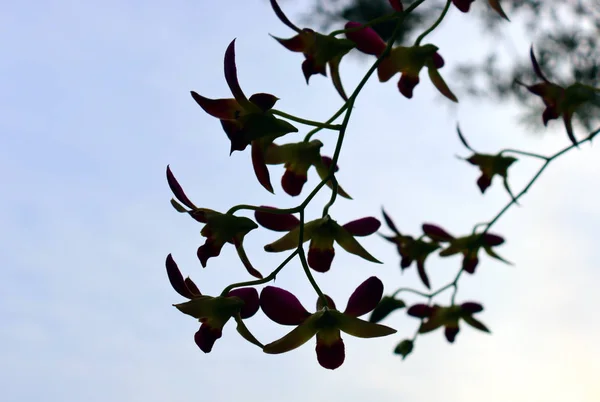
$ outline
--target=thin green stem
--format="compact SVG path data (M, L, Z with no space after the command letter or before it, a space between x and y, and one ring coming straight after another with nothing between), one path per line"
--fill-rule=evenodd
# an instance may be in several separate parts
M299 123L311 126L316 127L320 129L328 129L338 131L341 129L341 125L332 125L328 123L323 123L306 119L301 118L275 109L271 109L270 112L273 114Z
M549 158L549 157L539 154L524 151L512 149L504 149L498 154L508 153L512 153L531 157L539 159L546 160L546 162Z
M347 107L347 103L343 103L345 104L331 117L325 122L325 124L329 124L336 120L346 109ZM310 131L309 131L305 137L304 142L308 142L311 138L311 137L322 129L322 128L318 127L314 129Z
M228 286L221 292L221 296L226 296L232 289L241 287L250 286L254 286L266 283L276 278L276 276L294 257L298 254L298 250L296 250L291 254L272 272L267 276L261 279L236 283L232 284Z
M422 40L430 33L438 27L445 17L448 11L451 4L451 0L447 0L446 4L441 14L438 19L434 22L434 24L420 35L418 37L415 42L415 46L419 46Z

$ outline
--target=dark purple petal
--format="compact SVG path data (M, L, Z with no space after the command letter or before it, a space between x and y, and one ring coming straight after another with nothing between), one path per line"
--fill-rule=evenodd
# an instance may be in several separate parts
M332 158L331 158L327 156L322 156L321 159L322 163L328 168L326 169L330 169L333 161ZM336 165L334 171L335 172L337 172L339 169L338 165Z
M209 353L212 349L215 342L218 339L222 336L222 332L221 328L213 328L205 323L203 323L195 334L194 338L195 342L200 349L205 353Z
M372 27L366 27L360 30L349 32L345 34L348 39L355 43L357 49L362 52L371 55L378 56L382 54L386 47L386 43ZM361 23L351 21L346 23L345 30L362 27Z
M477 179L477 184L482 194L485 193L486 189L490 187L491 183L491 178L484 174L483 174Z
M403 73L398 83L398 89L405 97L409 99L413 97L413 91L415 87L419 84L420 80L418 76L410 76L404 73Z
M239 288L237 289L231 290L228 294L229 297L238 297L243 300L244 304L241 309L240 314L241 318L245 319L253 316L258 310L260 306L259 296L257 290L254 288Z
M462 268L465 271L470 274L474 274L475 271L479 261L477 256L469 256L465 255L463 259Z
M273 321L282 325L300 325L310 314L302 305L298 299L291 293L283 289L271 286L267 286L261 291L260 298L260 305L264 313Z
M195 295L193 291L189 289L178 267L171 254L167 255L166 262L165 262L168 278L174 290L182 296L186 298L191 299L195 297ZM198 290L198 296L200 293Z
M200 246L197 251L197 256L201 263L202 267L206 267L207 261L209 258L219 256L220 252L223 245L217 243L211 239L207 239L204 245Z
M297 32L301 32L301 30L291 22L283 12L276 1L277 0L270 0L271 7L272 7L276 15L279 19L280 21L293 30Z
M532 45L530 49L530 56L535 74L545 82L550 84L550 81L546 78L541 69L539 65L535 56L534 50Z
M326 272L330 269L333 259L335 255L335 251L333 248L329 249L322 249L313 247L309 247L308 256L308 265L313 269L318 272Z
M202 295L200 291L194 282L188 277L186 277L184 281L187 287L192 293L195 296L200 296Z
M320 340L319 333L317 333L317 339L316 352L318 361L321 366L325 368L333 370L341 366L345 359L345 347L342 339L340 338L331 344L328 344Z
M487 233L483 235L483 242L488 246L496 246L500 245L504 243L504 239L500 236L494 234L488 233Z
M452 343L455 341L456 335L457 335L459 331L459 327L458 326L454 327L447 327L449 326L445 327L445 336L448 341L448 342Z
M427 288L428 289L430 289L430 282L427 274L425 270L424 259L421 259L417 260L417 268L418 274L422 282Z
M251 96L249 100L261 109L261 111L265 112L273 108L275 104L279 99L275 96L271 94L263 93L256 93Z
M290 170L286 170L283 176L281 181L282 187L286 193L292 196L298 196L301 192L304 184L306 183L307 179L306 175L298 175Z
M235 38L229 45L225 53L224 62L224 68L225 78L228 85L234 97L243 108L245 103L249 102L242 90L239 84L237 74L237 69L235 59Z
M403 7L401 0L389 0L389 2L393 9L398 12L402 12L404 10Z
M445 62L441 55L437 52L435 52L432 57L434 67L437 69L438 69L442 68L445 64Z
M287 232L292 230L300 224L300 220L291 214L278 214L270 213L262 211L255 211L255 218L258 223L262 226L270 230L277 231ZM263 208L267 208L271 209L276 210L276 208L268 206L260 206Z
M227 120L221 120L221 124L224 131L227 135L229 139L231 144L230 149L230 155L234 151L243 151L250 143L244 136L244 134L240 125L237 121Z
M400 233L393 221L387 213L382 209L382 213L385 221L388 226L395 234L400 235Z
M544 126L548 126L547 125L550 120L556 119L560 116L558 112L554 106L549 106L543 111L542 115L542 119Z
M461 304L461 310L467 313L472 314L477 313L483 311L483 307L481 304L473 302L466 302Z
M414 317L419 318L425 318L430 317L433 313L433 309L432 307L425 304L417 304L412 306L407 310L407 314Z
M457 8L462 12L465 13L469 11L471 3L475 1L476 0L452 0L452 1Z
M191 209L196 209L195 205L191 202L174 176L171 171L168 165L166 172L168 184L175 197L184 205Z
M335 303L331 297L325 294L324 295L327 300L327 306L331 309L336 309L336 307ZM317 311L321 310L325 307L321 298L319 296L317 299L316 305L316 309Z
M412 264L413 260L414 259L408 256L402 256L400 264L402 270L406 269L407 268Z
M367 217L352 221L342 226L353 236L366 236L370 235L374 233L378 230L381 225L380 221L373 217Z
M454 236L450 235L447 231L436 225L430 224L423 224L422 227L423 232L434 241L443 242L448 242L454 239Z
M349 298L347 306L344 312L346 314L358 317L368 313L375 309L375 308L381 299L384 287L380 279L374 276L372 276L359 285Z

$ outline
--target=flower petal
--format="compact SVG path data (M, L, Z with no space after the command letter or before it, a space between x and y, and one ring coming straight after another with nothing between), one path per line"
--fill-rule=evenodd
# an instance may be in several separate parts
M314 239L313 239L310 246L308 251L307 260L309 267L315 270L315 271L323 273L328 271L331 267L332 261L335 255L335 251L333 247L329 248L324 248L313 247Z
M262 226L270 230L277 231L290 231L297 227L301 221L292 214L282 214L270 213L262 211L255 211L255 218L258 223ZM263 208L267 208L276 210L278 209L273 207L267 206L260 206Z
M323 180L329 175L329 171L333 162L331 158L326 156L322 156L320 163L315 163L314 165L321 180ZM338 195L348 199L352 199L338 183ZM327 183L328 188L332 188L333 186L332 182L330 179ZM340 168L336 165L334 172L337 172Z
M345 33L347 38L356 44L356 48L360 51L367 54L377 56L382 54L386 47L386 43L372 27L366 27L360 30ZM361 23L350 21L345 24L345 30L363 27Z
M432 307L425 304L417 304L412 306L407 310L407 314L413 317L420 318L425 318L430 317L433 313L434 309Z
M259 108L263 113L273 108L275 104L279 99L275 96L271 94L263 93L258 93L251 95L249 100Z
M349 298L347 306L344 313L355 317L358 317L368 313L375 309L382 297L384 288L383 284L379 278L372 276L359 285Z
M243 300L244 304L240 311L240 315L243 319L251 317L257 312L260 306L258 291L254 288L238 288L232 290L228 293L228 297L237 297Z
M385 221L388 226L395 234L400 235L400 233L393 221L383 208L382 209L382 213Z
M424 259L418 259L417 262L417 271L420 278L422 282L427 289L431 288L429 279L427 274L425 270L425 263Z
M448 342L453 343L459 331L459 329L458 325L454 326L446 326L444 332L445 336L448 341Z
M339 65L341 61L341 57L336 57L328 61L331 77L334 87L343 100L346 101L348 100L348 96L347 96L342 83L339 71Z
M307 180L307 176L304 174L298 174L291 170L287 169L282 177L281 183L282 187L286 193L292 196L296 196L300 195L303 187Z
M215 241L209 238L204 244L198 248L197 252L197 256L200 261L203 268L205 268L207 264L208 258L215 257L219 255L223 244Z
M180 202L186 206L191 209L195 209L197 208L189 199L176 179L172 173L168 164L166 172L168 184L171 190L175 196Z
M263 146L256 140L252 142L251 151L251 155L253 167L256 176L260 184L269 192L274 193L274 191L270 179L270 174L268 169L265 163Z
M317 325L316 326L318 320L323 314L323 312L319 312L314 314L307 319L300 325L283 337L271 343L266 345L263 349L264 352L270 354L278 354L288 352L301 346L309 340L318 332Z
M319 331L316 335L317 340L316 347L317 360L322 367L333 370L341 366L345 359L345 348L344 343L340 335L339 330L335 329L328 330ZM330 331L333 335L328 334Z
M207 113L212 116L222 120L234 120L238 118L243 111L243 110L239 103L234 98L218 99L210 99L198 94L194 91L191 91L191 96L202 109Z
M237 69L235 59L235 38L229 45L225 53L224 62L224 68L225 78L230 89L235 99L241 106L244 110L252 109L252 105L243 92L239 84L237 74Z
M458 103L458 99L456 97L449 88L444 80L436 68L428 68L428 73L431 81L441 94L454 102Z
M293 30L297 32L301 32L301 30L291 22L283 12L276 0L270 0L270 2L271 6L279 20L287 26Z
M205 353L209 353L212 349L214 344L217 339L221 338L222 334L222 328L211 328L208 324L203 323L195 334L194 338L195 342L200 349Z
M395 11L400 12L404 11L402 2L400 1L402 0L389 0L389 2L391 6Z
M264 246L264 250L268 252L279 252L293 249L298 247L299 233L299 226L288 233L279 239L274 242ZM309 222L304 225L304 229L303 242L309 241L312 237L314 231L321 223L322 219L319 219Z
M348 334L356 337L365 338L380 337L390 335L397 332L396 330L389 327L362 320L353 316L344 314L338 311L330 310L329 313L333 315L337 322L337 325L340 330Z
M454 236L453 236L439 226L431 224L423 224L422 227L423 233L427 235L430 238L435 241L442 242L448 242L454 239Z
M338 244L346 251L353 254L357 255L369 261L376 263L382 263L374 257L366 250L358 242L347 230L336 224L335 239Z
M166 267L168 278L174 290L182 296L189 299L192 299L196 296L193 291L189 289L178 267L171 254L169 254L166 259ZM200 293L198 290L198 295Z
M378 230L381 225L380 221L373 217L367 217L352 221L342 226L347 231L354 236L366 236L370 235L374 233Z
M465 302L460 305L462 311L467 312L465 313L472 314L477 313L483 311L483 307L481 304L473 302Z
M473 317L471 316L463 316L462 318L466 323L472 327L481 331L484 332L490 333L490 330L482 323Z
M267 286L261 291L260 298L260 305L264 313L273 321L282 325L298 325L305 321L311 314L305 309L295 295L281 288L271 286Z

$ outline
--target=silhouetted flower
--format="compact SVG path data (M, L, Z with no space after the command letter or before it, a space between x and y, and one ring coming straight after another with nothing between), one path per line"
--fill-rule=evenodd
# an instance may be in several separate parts
M342 312L338 311L331 299L327 297L327 306L323 306L323 302L320 298L317 303L317 312L313 314L309 313L292 293L280 288L268 286L263 289L260 296L260 305L263 311L270 319L279 324L296 326L296 328L280 339L264 346L264 352L272 354L286 353L302 345L316 335L316 352L318 361L321 366L328 369L337 369L345 360L345 349L340 330L352 336L364 338L379 337L393 334L397 330L384 326L368 322L357 318L373 310L381 298L383 291L383 284L377 277L371 277L362 283L353 293L350 297L346 309Z
M191 301L174 305L178 310L199 320L201 325L194 338L197 345L205 354L210 352L216 340L222 336L222 329L231 317L243 319L253 316L259 310L259 299L258 292L253 288L240 288L232 290L225 296L214 297L202 295L199 289L189 277L184 279L177 265L169 253L166 260L166 268L169 281L176 292Z
M449 343L453 343L459 331L459 320L462 320L474 328L484 332L490 332L488 328L482 323L473 317L473 314L480 312L484 309L480 304L472 302L466 302L459 305L453 305L446 307L442 307L438 305L431 306L424 304L417 304L410 307L407 311L408 315L424 320L419 329L419 333L427 333L435 330L443 326L445 329L444 334Z
M206 98L193 91L191 93L194 100L199 104L202 109L212 116L220 119L223 128L231 142L230 152L244 150L248 145L252 146L251 153L253 166L257 179L268 191L273 192L268 172L264 160L264 150L276 138L291 132L298 132L296 128L285 120L278 119L269 112L278 99L274 95L263 93L258 93L246 98L238 82L235 56L234 39L228 47L224 59L226 81L234 97L226 99L212 99Z
M250 274L258 278L262 278L262 275L252 266L245 253L243 247L243 240L246 234L259 226L250 219L245 217L239 217L232 214L225 214L209 209L196 207L189 199L172 173L169 166L167 169L167 180L170 187L175 196L182 204L190 209L189 211L174 200L170 201L179 212L187 212L197 221L206 224L201 231L201 235L206 238L205 244L198 248L197 255L203 267L206 267L208 259L219 255L222 248L225 243L234 244L237 252L242 262Z
M355 238L355 236L365 236L375 233L381 224L376 218L368 217L356 220L341 226L328 216L304 224L303 241L311 241L308 253L308 265L313 269L319 272L325 272L329 270L335 254L334 242L338 243L344 250L372 262L381 263L365 250ZM276 241L265 246L265 252L280 252L298 247L300 227L300 221L291 214L278 214L256 211L255 218L259 224L270 230L289 232ZM286 223L284 226L281 222L283 219Z

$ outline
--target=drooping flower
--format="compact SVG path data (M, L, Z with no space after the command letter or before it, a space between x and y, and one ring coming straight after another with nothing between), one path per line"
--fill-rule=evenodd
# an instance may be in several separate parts
M598 96L594 89L578 83L575 83L565 88L548 80L542 71L540 66L537 60L532 46L530 50L530 56L535 74L542 82L531 85L526 85L519 81L515 81L519 84L526 87L530 92L542 98L543 102L546 107L542 114L542 120L545 127L549 120L562 118L569 138L574 145L578 144L573 132L572 119L576 109L585 103L596 100Z
M357 318L373 310L381 298L383 291L383 284L377 277L370 277L359 286L350 297L346 308L343 313L337 310L332 300L327 295L327 307L320 298L317 303L317 312L312 314L307 311L293 294L283 289L271 286L264 287L260 296L260 305L262 310L271 320L282 325L296 326L296 328L282 338L264 346L263 351L270 354L276 354L288 352L299 347L316 335L316 348L317 360L322 367L333 370L341 366L345 358L345 347L340 332L341 331L353 336L364 338L379 337L392 334L397 331L385 326L368 322Z
M221 338L224 325L233 317L238 321L251 317L259 310L259 299L258 292L253 288L240 288L232 290L225 296L214 297L203 295L193 281L188 277L184 279L176 263L170 253L166 259L166 269L169 280L174 290L190 301L174 305L178 310L199 320L202 324L194 337L195 343L205 353L209 353L217 339Z
M284 164L285 172L281 179L282 187L286 193L292 196L296 196L300 194L303 187L307 180L307 174L309 169L314 166L321 180L325 179L329 173L332 161L330 157L321 156L320 150L323 145L321 141L315 140L308 142L291 143L282 145L270 144L265 153L265 164L272 165ZM338 194L346 198L351 197L338 185ZM328 181L327 186L332 187L331 181ZM336 166L335 171L339 168Z
M303 242L310 241L308 256L308 265L313 269L319 272L326 272L330 269L335 253L333 245L335 241L347 252L357 255L371 262L381 263L361 246L354 236L367 236L376 232L381 223L375 218L369 217L356 220L341 226L328 216L304 224ZM276 231L285 231L289 232L276 241L265 246L265 252L279 252L293 249L298 247L300 228L300 221L291 214L279 214L255 211L255 219L260 225L268 229ZM281 223L285 221L285 226Z
M385 211L382 211L385 220L389 228L394 232L394 236L382 236L383 238L396 245L398 252L401 256L401 260L400 264L402 271L410 266L415 260L419 277L424 285L429 289L431 287L429 279L425 269L425 262L428 256L440 248L440 245L436 242L427 241L420 238L416 239L411 236L401 234L392 220Z
M479 249L483 249L489 256L505 263L510 264L510 262L499 256L492 248L500 245L504 243L504 239L497 235L489 233L475 233L461 237L455 237L450 234L439 226L431 224L423 224L422 228L424 233L431 239L440 243L449 243L439 254L442 257L450 256L461 253L463 256L462 269L469 274L473 274L479 262L478 255Z
M339 65L343 56L349 52L354 46L352 41L318 33L311 29L307 28L301 29L294 25L285 15L275 0L270 0L271 5L279 20L298 34L293 37L288 39L274 38L287 49L293 52L303 53L305 59L302 65L302 71L307 83L312 75L319 74L327 77L326 66L328 66L334 86L340 95L344 100L348 99L341 82L339 71Z
M468 144L459 127L457 126L458 137L466 148L473 152L473 155L468 158L463 158L473 165L479 167L481 174L476 183L483 195L490 186L495 175L499 176L503 179L503 183L506 190L511 197L516 203L516 199L513 194L508 183L508 168L518 159L508 156L504 156L501 152L495 155L478 153Z
M176 198L182 204L180 204L172 198L171 203L179 212L188 213L197 221L206 224L201 231L201 235L206 238L205 244L198 248L197 255L203 267L205 267L209 258L218 256L225 243L234 244L237 252L242 262L249 273L258 278L262 278L262 275L252 266L245 253L243 246L243 239L250 231L257 228L257 224L250 219L245 217L239 217L232 214L225 214L209 209L196 207L187 196L173 174L168 165L167 170L167 180L170 187ZM191 208L188 210L184 207Z
M431 81L441 94L454 102L458 102L456 97L449 88L443 79L438 70L444 66L444 61L438 52L438 48L432 44L427 45L407 47L400 46L393 48L387 56L383 58L378 67L378 77L381 82L386 82L392 78L397 72L401 73L401 77L398 83L399 90L406 98L412 98L414 89L420 81L419 76L421 70L426 66Z
M227 49L224 60L226 81L234 97L225 99L209 99L193 91L191 93L193 98L203 110L212 116L220 119L223 128L231 142L230 152L237 151L242 151L250 144L253 167L257 178L268 191L273 192L268 171L264 161L264 151L274 139L289 133L299 131L295 127L285 120L279 119L269 112L278 99L274 95L263 93L258 93L247 98L239 85L235 60L235 40L230 43Z
M407 311L408 315L424 320L419 329L419 333L427 333L435 330L443 326L445 329L444 334L449 343L453 343L459 331L459 321L462 320L474 328L484 332L490 333L488 328L482 323L473 317L473 314L483 311L481 304L472 302L466 302L459 305L452 305L447 307L443 307L438 305L431 306L424 304L417 304L410 307Z

